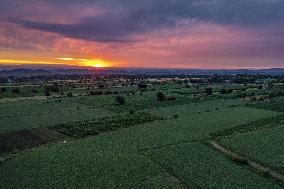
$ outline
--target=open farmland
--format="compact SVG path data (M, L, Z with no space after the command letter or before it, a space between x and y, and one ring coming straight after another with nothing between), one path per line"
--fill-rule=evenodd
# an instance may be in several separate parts
M284 173L284 159L283 157L284 153L283 149L284 143L284 125L279 125L272 128L268 128L251 132L239 134L229 138L221 139L221 143L228 148L234 151L256 161L273 168L283 173Z
M232 160L211 146L210 142L217 139L226 147L279 171L283 171L282 144L281 134L283 113L279 108L258 107L267 101L282 103L283 98L277 97L256 101L247 96L239 95L246 91L257 91L261 94L266 95L268 91L255 85L249 86L233 84L229 85L186 86L182 84L168 83L151 85L144 89L140 89L136 86L93 88L89 86L78 86L72 89L65 86L60 89L81 95L59 95L49 96L45 99L23 99L0 102L0 138L1 148L4 153L0 154L0 188L177 188L284 188L283 184L272 177L256 172L253 168ZM116 96L123 97L121 105ZM11 96L11 100L19 98ZM269 154L276 154L272 158ZM258 150L253 150L256 145Z

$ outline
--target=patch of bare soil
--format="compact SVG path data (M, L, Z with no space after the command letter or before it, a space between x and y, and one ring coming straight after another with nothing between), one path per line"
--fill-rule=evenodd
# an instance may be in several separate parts
M16 131L5 133L0 133L0 154L2 153L11 152L17 150L21 151L22 150L31 148L58 141L62 140L66 138L66 136L58 132L45 128L35 128L33 129Z

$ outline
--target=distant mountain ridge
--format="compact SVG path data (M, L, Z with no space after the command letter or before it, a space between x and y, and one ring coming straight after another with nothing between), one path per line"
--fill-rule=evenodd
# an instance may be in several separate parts
M280 75L284 75L284 68L261 69L257 70L245 69L176 69L154 68L110 68L88 69L50 69L48 70L42 69L15 68L17 69L5 70L0 71L0 76L31 76L42 75L65 74L94 74L98 73L103 74L120 74L133 75L137 74L158 75L210 75L217 74L221 75L228 74L259 74Z

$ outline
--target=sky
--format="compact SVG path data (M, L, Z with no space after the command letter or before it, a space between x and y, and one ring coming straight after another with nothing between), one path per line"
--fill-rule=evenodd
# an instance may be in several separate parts
M284 68L284 0L138 0L6 0L0 0L0 65L20 65L31 64L108 67L189 68L217 68L228 69L249 68L256 69L261 68L280 67Z

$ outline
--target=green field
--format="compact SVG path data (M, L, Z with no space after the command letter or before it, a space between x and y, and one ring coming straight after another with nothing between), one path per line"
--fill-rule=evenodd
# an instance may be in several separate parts
M251 167L237 163L227 158L220 152L215 150L208 144L217 137L223 145L239 153L279 171L283 171L283 130L281 105L269 107L262 105L263 101L252 102L247 99L237 97L237 91L232 99L228 94L219 94L223 86L214 84L212 96L204 94L205 86L187 88L178 84L167 84L165 85L152 85L150 89L141 93L133 87L127 87L104 89L96 89L105 92L99 95L87 95L36 100L29 99L11 102L0 102L0 133L15 132L22 129L45 128L68 136L66 141L56 142L23 151L14 151L9 154L0 154L0 188L169 188L283 188L283 185L272 178L254 171ZM104 94L107 90L117 92L125 97L125 104L119 106L115 101L116 94ZM156 101L157 91L161 91L167 96L175 96L176 100ZM226 86L236 90L253 90L251 86L238 85ZM283 103L283 98L276 97L270 101L279 104ZM82 93L89 94L88 90L79 87Z
M233 163L221 154L215 151L211 148L201 143L189 143L168 147L170 148L161 148L153 151L149 151L146 153L153 161L157 162L164 167L170 172L178 177L183 183L190 188L281 188L279 185L275 184L272 180L264 178L251 171L245 167Z
M284 173L284 147L283 149L284 143L284 129L283 125L279 125L278 127L270 128L257 131L239 134L232 137L221 140L221 143L225 146L240 154L241 154L271 167Z

